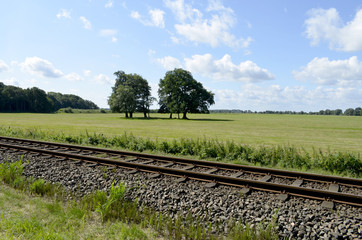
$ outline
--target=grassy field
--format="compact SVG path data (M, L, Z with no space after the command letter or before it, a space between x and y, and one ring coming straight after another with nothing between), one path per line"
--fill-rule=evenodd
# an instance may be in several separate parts
M168 115L162 114L151 114L151 119L143 119L141 114L136 114L134 119L125 119L123 114L30 114L26 113L10 114L1 113L0 118L0 127L7 127L29 129L36 129L53 132L62 132L66 134L84 134L85 132L103 134L107 136L116 136L126 132L138 137L147 137L153 139L164 139L169 140L173 139L188 138L194 139L199 138L216 139L220 141L232 140L237 143L256 145L289 145L309 150L313 148L333 151L350 151L362 154L362 117L336 116L290 115L233 114L188 114L190 120L174 119L168 119Z

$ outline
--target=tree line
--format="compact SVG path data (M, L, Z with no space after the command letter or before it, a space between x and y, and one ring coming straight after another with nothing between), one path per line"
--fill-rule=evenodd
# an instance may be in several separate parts
M158 92L160 108L158 112L169 113L171 119L173 113L177 114L179 119L181 113L183 119L187 119L187 113L207 113L209 112L208 108L214 103L214 94L211 92L206 90L201 83L196 81L190 72L183 69L177 68L173 70L166 72L164 78L160 79ZM112 93L108 100L112 112L116 112L125 113L126 118L132 118L134 112L143 112L145 118L149 117L150 107L156 99L151 96L151 89L147 80L137 74L127 74L123 71L118 71L113 74L116 76L115 84L112 88Z
M64 94L53 92L46 93L45 91L35 87L31 88L23 89L19 87L12 86L3 84L4 83L0 82L0 112L21 112L44 113L48 113L55 112L62 108L66 108L95 109L99 109L97 105L90 101L89 100L85 100L78 96L71 94Z
M224 109L210 110L210 112L215 113L249 113L262 114L285 114L312 115L334 115L355 116L362 116L362 110L361 106L356 108L348 108L344 111L341 109L329 110L331 109L322 110L315 112L309 111L311 112L299 111L274 111L270 110L262 111L255 111L247 110L231 109L233 110Z

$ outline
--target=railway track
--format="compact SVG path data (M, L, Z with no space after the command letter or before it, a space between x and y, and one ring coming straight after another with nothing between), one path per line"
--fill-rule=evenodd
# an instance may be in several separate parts
M181 182L191 179L206 182L206 187L213 187L219 184L240 187L243 193L247 194L252 190L257 190L278 193L281 200L287 200L289 196L295 196L320 200L325 207L333 208L335 203L339 203L362 207L362 179L358 179L323 175L266 168L190 159L162 156L132 152L98 148L23 139L4 137L0 137L0 151L20 151L20 154L25 154L44 155L61 161L67 159L86 162L90 164L98 164L129 169L130 174L140 171L149 172L151 177L155 178L164 175L174 176L176 181Z

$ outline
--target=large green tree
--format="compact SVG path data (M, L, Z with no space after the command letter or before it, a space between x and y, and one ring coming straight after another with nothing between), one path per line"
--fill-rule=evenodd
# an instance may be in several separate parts
M210 105L214 104L214 94L211 92L206 90L201 83L195 80L190 72L183 69L178 68L171 71L166 72L165 77L160 80L158 93L159 95L159 101L160 109L165 109L170 112L170 118L172 118L172 113L177 113L179 118L179 114L182 113L183 115L183 119L187 119L187 113L208 113L208 109Z
M112 88L112 95L109 97L108 102L113 113L114 112L120 112L125 113L126 118L133 117L133 113L137 111L144 113L144 117L147 118L147 113L149 113L149 109L151 104L154 99L151 95L151 89L148 83L144 78L137 74L127 74L123 71L118 71L113 74L117 77L116 78L115 84Z

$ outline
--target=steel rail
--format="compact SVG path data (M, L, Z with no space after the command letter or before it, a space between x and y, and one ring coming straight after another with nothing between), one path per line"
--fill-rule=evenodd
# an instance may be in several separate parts
M0 136L0 140L2 139L6 140L15 141L25 142L37 144L43 144L67 148L75 148L84 150L110 154L131 156L133 157L146 158L184 164L201 166L220 169L229 170L242 171L262 174L269 175L273 175L281 177L287 177L296 179L300 179L313 181L333 183L337 183L343 185L349 185L358 188L362 188L362 179L335 176L325 175L303 172L284 170L261 167L243 165L210 161L191 159L157 155L141 153L100 148L76 145L57 143L24 139L5 137Z
M226 176L196 172L174 168L170 168L158 166L130 162L97 157L56 151L52 150L34 148L23 146L0 143L0 146L10 149L15 149L28 152L32 152L55 156L71 159L75 159L103 164L136 169L143 171L158 172L158 173L176 176L184 178L190 178L210 182L214 182L220 184L244 187L246 186L255 189L274 192L285 193L290 195L301 196L307 198L325 200L353 205L354 206L362 207L362 195L357 195L338 192L315 189L295 186L283 184L279 184L254 180L244 179Z

